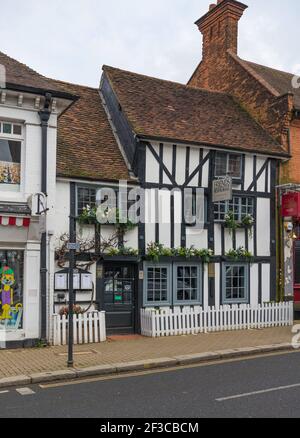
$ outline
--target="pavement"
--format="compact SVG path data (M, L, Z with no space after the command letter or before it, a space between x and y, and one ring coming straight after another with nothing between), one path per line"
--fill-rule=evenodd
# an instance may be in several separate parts
M74 379L82 377L105 375L131 371L191 364L227 358L258 354L274 351L290 350L292 337L291 327L279 327L260 330L238 331L204 334L193 336L170 337L154 339L137 336L123 336L109 338L106 343L75 346L74 355L75 363L73 369L67 369L67 346L0 351L0 388L18 385Z
M104 427L113 428L115 424L125 425L134 425L130 418L139 419L138 425L143 431L158 427L158 419L168 419L168 430L173 427L171 419L193 419L199 420L203 418L300 418L300 382L299 351L244 359L171 369L146 371L124 375L106 377L44 385L32 385L25 387L10 388L6 391L0 391L0 418L40 418L51 418L98 419L95 425L95 433ZM57 432L57 425L50 422L48 428L54 427ZM198 425L198 434L203 428L201 421ZM92 425L86 422L84 427ZM185 425L186 431L189 425Z

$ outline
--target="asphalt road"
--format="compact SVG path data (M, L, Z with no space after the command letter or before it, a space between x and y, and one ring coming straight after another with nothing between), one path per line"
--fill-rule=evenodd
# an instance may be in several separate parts
M142 418L146 419L181 418L236 418L283 417L296 418L300 417L300 352L262 357L246 360L222 363L182 369L140 374L115 378L49 387L31 386L28 395L23 395L15 389L9 389L5 392L0 391L0 418Z

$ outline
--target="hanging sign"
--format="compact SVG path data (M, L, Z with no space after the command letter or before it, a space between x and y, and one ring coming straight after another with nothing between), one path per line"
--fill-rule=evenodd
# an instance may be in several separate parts
M232 200L233 194L233 187L232 178L230 177L224 177L213 181L213 203L228 201Z

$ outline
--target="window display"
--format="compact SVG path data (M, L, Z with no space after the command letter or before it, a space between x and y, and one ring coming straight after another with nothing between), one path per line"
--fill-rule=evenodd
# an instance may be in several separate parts
M22 328L23 322L23 275L24 255L23 251L13 250L0 250L0 329L17 330Z

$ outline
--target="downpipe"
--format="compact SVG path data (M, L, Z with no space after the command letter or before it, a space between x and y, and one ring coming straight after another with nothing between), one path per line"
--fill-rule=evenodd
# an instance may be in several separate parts
M47 217L46 215L45 226L41 238L40 263L40 286L41 304L40 308L41 312L41 340L47 343L47 277L48 273L47 252ZM52 95L46 92L45 97L44 108L38 113L41 121L42 138L41 155L41 191L47 199L48 193L48 180L47 176L48 152L48 133L49 121L51 114L51 109Z

